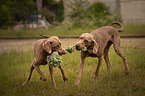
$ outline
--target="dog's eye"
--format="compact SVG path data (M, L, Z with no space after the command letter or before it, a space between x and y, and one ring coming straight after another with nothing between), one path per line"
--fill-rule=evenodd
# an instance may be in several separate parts
M59 45L58 45L53 48L57 49L59 48Z
M59 48L59 45L57 45L57 48Z
M88 40L84 40L84 42L88 42Z
M81 39L83 39L83 37L78 38Z

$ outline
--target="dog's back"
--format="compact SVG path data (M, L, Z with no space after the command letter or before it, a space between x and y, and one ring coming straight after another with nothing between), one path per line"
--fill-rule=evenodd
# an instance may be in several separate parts
M98 44L101 39L103 42L109 41L107 40L114 36L114 34L118 35L119 37L119 33L117 32L122 32L124 30L123 26L120 22L116 21L115 21L113 22L112 23L112 24L116 24L120 26L122 28L118 29L117 29L111 26L104 26L95 30L90 33L91 35L92 33L92 35L96 42L97 40Z
M113 23L112 21L112 24L116 24L120 26L122 28L118 29L117 29L111 26L104 26L95 30L92 32L90 33L92 34L96 35L95 34L103 36L105 35L105 38L107 34L111 36L116 32L116 33L121 32L125 29L124 28L123 25L119 22L118 21L114 21Z
M104 34L106 38L107 33L109 35L113 35L114 33L115 31L116 33L116 29L114 27L110 26L104 26L102 27L97 29L91 32L91 34L92 34L96 35L94 34L104 36Z

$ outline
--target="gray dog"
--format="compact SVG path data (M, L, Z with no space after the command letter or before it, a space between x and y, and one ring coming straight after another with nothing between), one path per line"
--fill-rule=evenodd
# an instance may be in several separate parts
M41 39L37 41L36 42L33 49L34 55L35 57L32 63L30 68L30 72L27 78L27 80L21 85L23 86L30 80L32 73L34 69L35 68L40 75L40 79L44 81L46 81L46 77L44 76L39 68L40 65L46 65L47 63L46 58L47 60L47 56L52 54L55 51L57 51L59 54L60 55L66 54L66 52L64 48L62 47L61 46L61 42L57 36L53 36L47 39ZM49 66L49 69L53 85L54 89L56 89L56 85L54 80L53 71L53 67ZM61 66L60 64L59 66L59 70L60 68L63 78L63 80L66 81L67 79L67 77L66 77L62 67ZM46 35L43 36L46 37ZM47 37L49 37L48 35Z
M90 33L85 33L80 36L79 41L76 45L76 49L79 50L83 49L85 46L87 49L87 51L81 51L81 56L80 67L77 81L76 81L75 85L78 85L80 83L82 71L83 71L84 63L86 57L98 57L98 65L96 69L95 76L92 81L97 81L97 77L99 73L99 71L102 61L103 57L105 59L107 66L107 72L109 72L110 68L110 64L108 56L108 52L111 45L113 44L114 46L114 48L117 54L123 59L125 66L125 71L126 75L129 71L129 70L126 58L123 54L120 47L120 37L118 32L120 32L124 30L123 25L119 22L115 21L111 23L113 24L117 24L122 27L120 28L122 29L115 29L114 27L110 26L105 26L97 29Z

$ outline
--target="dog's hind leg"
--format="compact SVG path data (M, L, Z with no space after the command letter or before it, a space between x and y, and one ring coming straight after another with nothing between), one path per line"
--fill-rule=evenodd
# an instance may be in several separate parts
M130 71L129 70L126 57L124 55L121 50L120 45L120 37L119 36L115 38L114 39L114 48L117 54L123 59L125 66L125 72L126 74Z
M109 73L111 65L109 61L108 55L109 49L112 43L113 42L108 42L108 43L104 50L104 57L107 67L107 73Z
M97 81L97 76L98 78L100 68L102 63L103 58L103 54L102 56L98 57L98 65L95 72L95 76L92 80L92 82Z
M27 80L21 85L24 86L31 78L31 76L34 69L33 65L35 62L35 58L32 63L30 68L30 72L27 78Z

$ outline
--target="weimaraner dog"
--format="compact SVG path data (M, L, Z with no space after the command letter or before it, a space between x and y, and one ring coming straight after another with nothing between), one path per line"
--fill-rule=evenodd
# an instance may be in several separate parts
M60 54L59 55L67 54L66 53L65 49L61 46L61 42L57 36L52 36L52 37L45 39L41 39L37 41L36 42L33 48L34 55L35 57L32 63L30 68L30 72L26 80L22 85L23 86L30 80L32 73L34 69L35 68L40 75L40 79L44 81L46 81L46 77L44 76L39 68L40 65L46 65L47 63L47 56L52 54L55 50L56 51ZM53 88L56 89L56 86L53 73L53 67L49 66L49 69L53 85ZM59 70L60 68L63 78L63 80L66 81L67 79L67 77L66 77L62 67L61 66L60 64L59 66ZM44 35L45 37L47 36L45 35Z
M97 77L99 73L99 71L102 61L103 57L105 59L107 66L107 72L109 72L110 68L110 64L108 56L108 52L111 45L113 44L114 46L114 48L117 54L123 59L125 66L125 71L126 75L129 71L129 70L126 57L123 54L120 47L120 37L118 32L122 32L124 30L123 25L119 22L116 21L112 22L112 24L116 24L122 27L119 29L115 29L114 27L110 26L105 26L97 29L90 33L85 33L80 36L79 41L76 45L76 49L79 50L83 49L85 46L87 49L87 51L81 51L81 56L80 67L78 75L78 78L75 84L76 85L78 85L80 82L83 69L84 65L85 58L88 57L98 57L98 64L95 72L95 76L92 81L93 83L93 81L97 81Z

